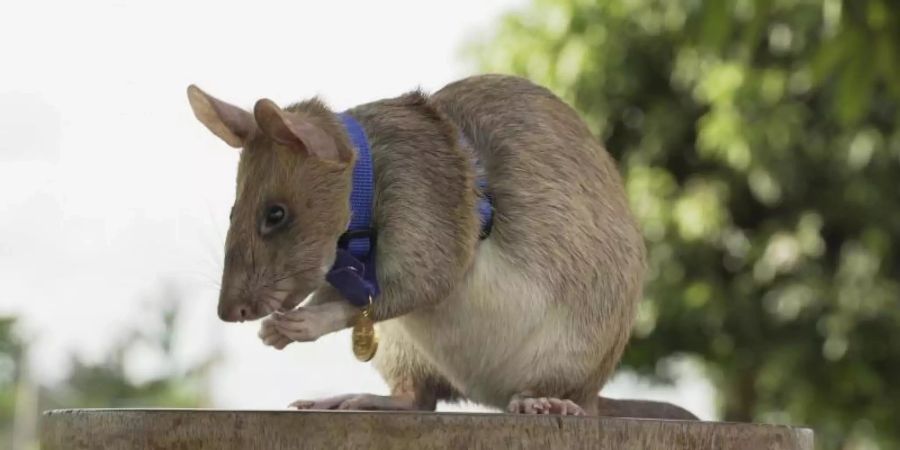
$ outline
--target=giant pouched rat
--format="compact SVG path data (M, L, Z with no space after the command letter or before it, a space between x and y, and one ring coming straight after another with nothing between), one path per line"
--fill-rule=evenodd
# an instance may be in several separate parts
M375 322L380 341L373 363L391 388L391 396L352 394L316 401L294 401L297 408L434 410L438 400L465 399L518 413L589 414L689 417L689 413L663 405L603 399L597 394L616 366L628 340L641 293L646 258L642 236L629 208L616 165L574 110L548 90L516 76L480 75L454 82L429 96L419 91L358 106L346 113L363 128L371 153L374 187L371 224L379 293L364 312ZM280 349L295 341L312 341L323 335L349 327L360 319L360 310L325 279L337 256L337 242L352 220L349 199L360 152L340 117L316 98L282 108L266 98L257 102L252 113L221 101L192 86L187 91L196 118L230 146L243 149L238 169L236 198L226 241L225 263L218 313L225 321L264 319L260 335L265 343ZM489 235L483 239L477 203L489 193L494 215ZM476 182L479 170L487 177L484 191Z

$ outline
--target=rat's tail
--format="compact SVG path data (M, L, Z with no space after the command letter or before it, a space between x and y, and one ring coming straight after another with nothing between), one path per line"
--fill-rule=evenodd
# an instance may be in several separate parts
M614 399L598 396L598 416L672 420L700 420L695 415L685 409L673 404L663 402L639 400Z

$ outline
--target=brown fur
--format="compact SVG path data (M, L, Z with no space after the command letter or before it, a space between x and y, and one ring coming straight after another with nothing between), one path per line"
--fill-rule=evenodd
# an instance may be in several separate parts
M257 131L246 141L238 169L236 196L231 226L226 239L226 260L220 299L220 315L239 303L251 307L250 320L272 312L260 298L272 294L283 280L291 281L293 294L287 302L295 304L323 284L320 268L325 262L334 260L335 242L349 219L349 207L345 199L349 196L352 164L339 164L310 157L288 146L279 144ZM326 113L327 109L320 101L314 99L289 107L288 111L314 123L335 138L336 144L350 151L351 145L340 124ZM290 220L287 231L267 238L261 238L257 232L265 206L279 201L289 206Z
M377 244L378 274L383 296L374 305L374 318L383 320L403 315L415 309L432 306L444 299L461 280L472 261L479 233L475 207L476 195L470 161L456 146L457 138L454 127L431 106L423 94L414 92L397 99L382 101L354 108L351 112L365 126L372 150L375 178L374 226L379 231Z
M614 370L629 338L644 273L644 246L638 227L629 210L621 180L614 163L573 110L547 90L520 78L487 74L454 82L429 97L420 92L358 106L349 112L365 127L372 151L375 174L374 225L377 231L378 278L383 293L371 306L382 340L374 364L391 387L392 399L357 398L355 405L433 409L437 401L465 398L502 408L514 398L549 397L574 400L590 414L604 411L595 396ZM245 143L239 169L235 216L228 236L220 315L227 316L237 305L253 309L248 318L262 317L280 306L264 299L274 296L268 289L290 290L290 295L278 297L281 307L293 307L306 295L315 291L311 306L342 303L336 291L323 285L324 269L333 260L335 243L349 219L350 165L318 160L310 151L277 144L265 133L255 132ZM333 137L341 152L351 147L333 113L316 99L286 108L287 116L308 129L311 123ZM496 211L491 236L480 243L474 156L483 161ZM292 219L289 231L263 239L256 232L264 207L276 201L288 205ZM342 328L349 320L346 314L334 308ZM266 343L280 332L269 326ZM210 129L221 130L221 123L206 124ZM197 117L210 117L204 109Z

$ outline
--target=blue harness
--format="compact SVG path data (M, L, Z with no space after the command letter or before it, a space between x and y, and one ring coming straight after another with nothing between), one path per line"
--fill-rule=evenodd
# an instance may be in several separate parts
M364 129L349 113L343 113L339 116L357 152L357 157L352 176L352 188L350 196L351 220L347 230L338 240L336 258L333 266L326 275L326 281L336 289L352 304L358 307L364 307L371 303L380 293L376 272L375 255L376 233L371 224L374 195L374 175L371 151ZM487 182L486 177L480 175L477 181L479 189L485 194L480 197L478 207L482 227L481 238L487 237L491 229L493 217L493 207L490 197L486 194ZM476 167L480 165L476 157Z

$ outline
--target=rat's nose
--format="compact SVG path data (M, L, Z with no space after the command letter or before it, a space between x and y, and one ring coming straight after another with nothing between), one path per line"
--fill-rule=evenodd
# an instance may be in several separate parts
M220 319L227 322L235 322L247 320L250 315L250 308L244 304L237 304L235 305L221 305L218 309L218 314Z

